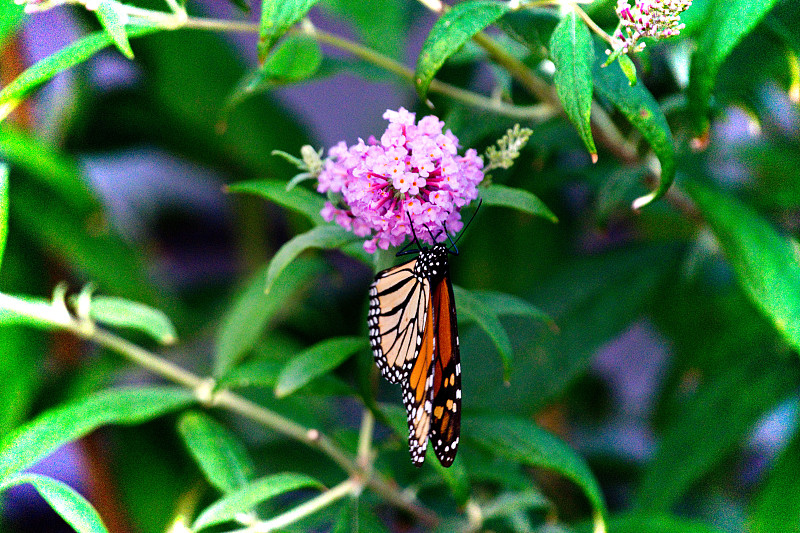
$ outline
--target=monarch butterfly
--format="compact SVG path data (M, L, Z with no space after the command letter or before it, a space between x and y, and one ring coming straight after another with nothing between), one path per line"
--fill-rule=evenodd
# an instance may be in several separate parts
M429 437L439 462L446 467L454 462L459 442L461 414L461 371L455 300L449 275L448 254L458 255L456 244L451 238L452 250L442 243L438 243L429 248L422 246L414 233L415 250L401 250L397 256L418 252L417 258L378 273L370 288L368 322L370 341L375 360L383 376L391 383L401 383L403 403L406 409L409 428L409 446L412 463L419 468L424 462Z

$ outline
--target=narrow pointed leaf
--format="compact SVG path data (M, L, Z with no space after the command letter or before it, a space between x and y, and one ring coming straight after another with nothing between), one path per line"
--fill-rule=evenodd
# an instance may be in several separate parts
M754 303L770 320L788 343L800 351L800 264L797 253L789 240L779 235L773 227L749 208L731 197L691 181L685 186L719 241L735 272L740 284Z
M600 520L606 515L605 503L597 481L583 458L565 443L558 438L525 419L507 416L487 416L467 417L463 419L462 431L465 437L493 453L526 465L552 470L571 480L583 490Z
M2 265L2 259L4 254L8 230L8 181L9 167L4 163L0 163L0 265Z
M115 6L120 5L113 1L103 0L98 5L95 12L101 25L106 31L122 54L129 59L133 59L134 55L129 43L124 22L120 13Z
M311 249L330 249L339 248L348 243L360 239L340 226L327 225L316 227L305 233L296 236L282 246L271 260L268 268L264 292L268 295L273 287L276 280L295 258L305 251Z
M488 206L499 206L512 208L535 216L539 216L547 219L554 223L558 223L558 218L538 197L526 190L498 184L491 184L490 186L481 189L481 196L484 203Z
M275 390L275 395L280 398L290 395L314 379L330 372L336 368L355 353L368 347L367 339L360 337L341 337L323 341L302 352L286 364L279 374Z
M722 530L697 520L688 519L664 513L626 513L621 515L616 515L609 518L607 526L607 531L615 533L722 533ZM588 527L577 529L577 533L588 533L593 530Z
M244 446L236 436L218 422L208 415L198 412L190 412L182 415L178 422L178 429L181 436L188 449L208 481L221 492L230 493L245 486L253 477L254 468L251 460Z
M590 118L593 91L592 74L592 65L594 58L594 45L588 29L583 21L577 15L573 9L560 22L550 38L550 52L556 68L554 82L558 96L568 117L576 128L589 153L596 157L597 152L592 136Z
M719 68L740 41L753 30L764 17L776 4L778 0L728 0L714 2L709 19L714 23L703 25L691 61L689 84L687 91L689 107L693 113L695 134L700 135L705 133L709 125L708 108Z
M263 61L277 41L289 28L302 19L319 0L263 0L259 34L258 52L260 60Z
M462 47L468 40L488 26L496 21L509 10L507 3L486 0L469 0L455 5L451 8L434 24L423 45L418 58L415 75L415 83L420 97L424 100L431 82L446 60Z
M458 312L468 317L487 334L499 352L503 364L505 377L509 376L512 357L512 345L507 333L493 308L485 303L470 292L458 286L453 286Z
M600 66L606 60L598 54L593 73L595 89L615 106L642 135L648 142L660 162L661 174L658 187L651 193L635 200L632 206L636 211L664 195L674 181L675 171L675 152L672 135L665 117L653 95L641 83L631 86L627 78L620 69L613 65L604 68Z
M98 513L87 500L76 491L67 485L57 480L37 474L24 474L12 476L5 480L0 486L0 491L21 484L31 484L56 513L78 533L107 533L107 529L103 524L102 520Z
M552 328L556 325L552 318L542 310L523 299L512 295L496 291L482 290L471 291L473 295L494 309L495 313L499 316L522 316L527 317L544 322Z
M225 496L202 511L192 526L192 532L217 524L233 520L237 515L251 511L258 504L285 493L302 488L313 487L318 488L322 485L317 481L304 474L294 473L281 473L259 479Z
M266 268L262 269L253 276L234 300L230 308L223 317L215 341L216 356L215 367L215 376L222 376L235 366L256 343L266 328L283 314L291 310L291 299L319 273L320 262L301 258L294 262L292 268L285 269L277 279L274 287L268 296L264 292L267 272Z
M0 326L15 325L24 325L39 328L49 329L60 326L62 322L60 314L54 308L51 301L46 299L26 296L4 294L0 293Z
M62 445L82 437L100 426L108 424L138 424L182 408L194 402L194 396L190 391L172 387L143 387L139 388L123 388L107 390L77 401L49 410L7 436L0 445L0 479L28 468Z
M0 121L6 118L27 95L57 74L83 62L101 50L113 43L112 37L106 32L98 32L89 35L44 58L26 70L0 91ZM136 37L152 33L159 30L158 26L135 26L128 31L128 37Z
M96 296L91 299L89 311L90 318L102 324L117 327L134 329L146 334L161 344L169 345L177 341L177 333L171 321L164 312L141 303L121 298L105 296Z
M287 192L286 183L275 180L258 180L233 184L227 187L228 192L241 193L250 193L259 195L270 201L288 209L303 215L316 225L324 223L320 213L324 205L324 199L319 195L297 186Z

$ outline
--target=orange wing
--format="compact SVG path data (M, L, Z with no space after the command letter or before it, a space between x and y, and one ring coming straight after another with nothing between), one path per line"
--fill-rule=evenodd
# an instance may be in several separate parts
M411 458L414 465L419 467L424 463L431 422L432 400L436 344L434 317L431 307L432 299L427 298L428 302L424 330L419 351L407 379L402 381L403 402L406 408L409 427L409 446Z
M455 458L460 435L461 399L461 374L456 310L452 286L449 276L445 276L432 291L432 313L434 317L435 344L435 352L433 360L432 415L430 434L433 447L437 457L443 466L450 466Z

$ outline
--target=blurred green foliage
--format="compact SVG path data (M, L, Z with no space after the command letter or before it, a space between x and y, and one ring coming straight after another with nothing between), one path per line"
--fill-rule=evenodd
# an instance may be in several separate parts
M0 491L27 482L77 531L105 531L111 512L131 531L158 532L179 521L196 530L227 531L258 523L261 530L460 531L759 532L799 532L797 393L800 380L800 193L800 4L789 0L694 0L680 37L649 43L634 59L637 81L632 87L616 62L604 67L606 44L573 8L468 0L437 14L416 1L267 0L249 16L233 1L231 18L203 26L202 6L187 3L192 18L166 17L123 27L119 3L103 0L96 16L79 7L55 7L87 33L13 78L24 36L37 22L11 0L0 0L0 42L3 46L0 139ZM370 273L394 260L391 254L367 255L356 238L317 216L324 200L306 183L284 189L297 170L272 151L299 154L302 144L321 145L307 117L317 109L294 113L269 91L289 84L311 101L316 84L349 79L342 72L398 86L420 116L431 112L424 101L411 101L415 88L466 146L483 150L518 122L534 132L512 169L492 171L483 205L450 265L460 311L464 422L458 458L447 470L430 458L418 471L408 459L406 418L397 388L380 381L366 343L366 305ZM177 200L155 184L178 179L156 163L146 184L160 218L143 218L144 234L130 233L115 215L114 199L89 176L91 155L132 153L144 146L191 165L188 190L201 190L211 175L215 216L199 213L187 194ZM94 432L104 443L86 452L89 477L104 472L113 487L83 496L54 479L25 471L60 446ZM61 120L35 120L40 86L67 68L71 75L53 107ZM108 87L95 83L103 60L126 61L132 51L131 80ZM617 24L612 0L596 0L582 9L609 34ZM234 46L228 38L236 29L259 37ZM45 298L66 279L71 298ZM140 180L141 170L125 169L123 180ZM359 114L359 94L352 94L352 114ZM99 296L78 293L90 282ZM182 387L157 384L164 377Z

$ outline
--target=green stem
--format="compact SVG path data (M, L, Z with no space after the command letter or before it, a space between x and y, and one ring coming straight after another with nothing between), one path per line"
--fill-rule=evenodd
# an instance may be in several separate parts
M280 415L262 407L226 389L213 391L214 381L209 378L203 378L168 361L114 334L97 327L91 322L74 319L58 301L51 305L29 302L24 299L0 293L0 309L35 319L38 323L52 327L60 327L82 338L115 351L131 361L155 374L194 391L200 400L207 404L222 407L258 422L278 432L307 444L329 457L359 483L368 487L394 505L407 511L427 525L436 525L437 519L433 513L421 506L411 497L401 492L398 487L382 477L363 468L354 459L318 430L304 427Z
M360 490L359 485L352 479L348 479L336 486L284 513L269 520L258 522L246 528L234 531L231 533L267 533L285 527L322 509L349 494L353 494Z

